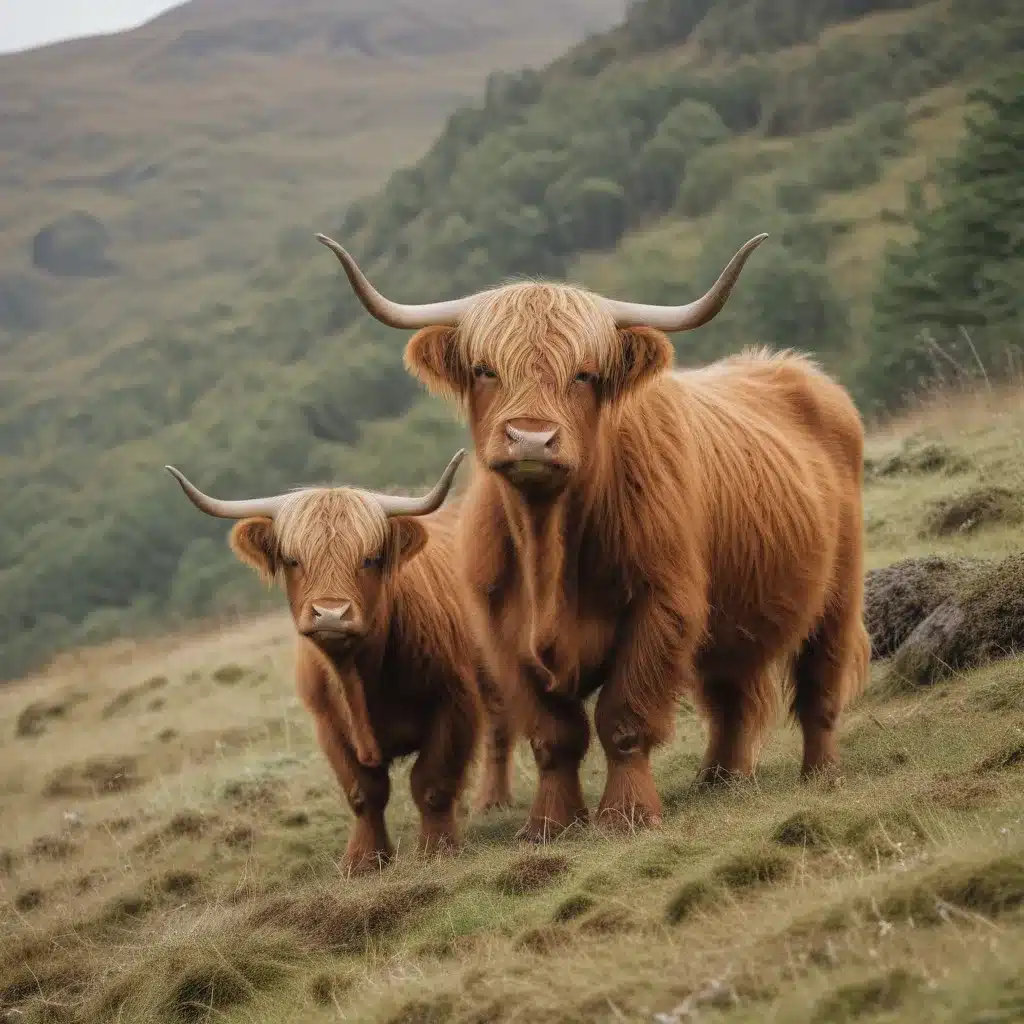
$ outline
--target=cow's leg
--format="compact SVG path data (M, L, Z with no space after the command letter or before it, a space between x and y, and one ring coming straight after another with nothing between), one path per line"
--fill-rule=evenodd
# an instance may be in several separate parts
M638 706L623 699L622 689L609 683L601 691L595 710L595 725L606 756L607 768L606 784L598 809L598 819L601 824L622 828L657 826L661 819L661 806L650 764L650 755L655 746L668 738L675 702L663 702L660 708Z
M297 688L302 701L314 719L317 741L333 770L341 789L355 816L355 821L343 860L343 866L355 874L377 869L391 860L393 852L383 816L391 793L387 762L375 767L367 767L359 763L352 745L348 742L341 709L336 706L332 685L323 666L315 659L300 653L297 665Z
M480 689L485 711L486 740L483 753L482 775L475 803L476 809L482 812L512 805L511 781L511 766L514 749L515 732L511 716L506 702L491 680L481 675Z
M314 715L318 742L334 771L343 792L355 816L355 823L351 832L342 865L355 875L380 868L391 860L393 853L385 822L384 815L390 793L390 783L387 764L370 769L359 763L352 748L344 740L336 713L328 712Z
M557 835L572 824L586 822L588 818L579 776L580 766L589 744L589 725L582 702L574 698L560 697L531 691L527 731L538 770L538 783L528 822L523 833L524 838L533 842L542 842Z
M803 736L803 761L801 773L804 778L839 764L837 726L843 708L852 695L860 689L868 669L870 657L870 644L857 601L856 610L844 606L828 610L814 632L802 646L794 665L795 689L792 710L799 721Z
M614 827L629 828L660 825L661 807L649 760L652 750L666 741L672 733L678 699L692 683L696 629L688 625L697 619L697 610L675 605L676 596L651 596L638 608L623 641L610 677L603 687L595 710L595 723L607 760L607 780L598 810L599 820Z
M698 776L698 785L708 786L753 774L759 742L776 706L775 689L766 665L738 673L710 672L703 676L697 698L708 723L710 736Z
M799 721L803 735L803 762L801 774L806 777L838 764L837 726L842 709L862 688L869 670L870 642L863 619L862 519L858 508L850 511L845 518L832 577L834 582L821 619L798 653L794 666L795 689L792 710Z
M443 705L430 724L411 774L410 783L413 797L421 816L420 850L426 854L453 852L460 844L455 815L456 806L473 756L477 729L475 710L471 703L453 703Z

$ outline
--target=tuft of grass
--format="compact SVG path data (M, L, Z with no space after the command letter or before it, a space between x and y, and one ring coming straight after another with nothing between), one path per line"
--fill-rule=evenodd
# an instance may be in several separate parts
M41 888L29 888L18 894L14 902L16 909L21 912L28 912L39 908L43 903L45 895Z
M22 738L34 738L43 735L49 722L66 718L75 705L85 698L79 694L72 694L56 699L35 701L24 708L17 717L15 725L15 736Z
M1024 738L1018 737L1012 737L1002 743L993 751L978 762L975 771L980 774L985 774L1003 771L1024 766Z
M553 920L557 923L566 923L583 916L595 907L597 901L592 897L582 892L566 898L556 909L553 915Z
M440 995L429 999L416 998L407 1002L394 1013L387 1018L385 1024L446 1024L453 1019L455 1003L451 996L445 995Z
M308 985L308 989L311 999L319 1006L330 1006L335 1004L354 986L354 980L351 974L332 971L326 971L313 976Z
M820 1000L814 1009L812 1019L815 1024L845 1024L882 1013L897 1010L914 994L920 984L917 978L901 967L881 975L858 982L841 985L832 993Z
M864 913L876 913L884 919L897 920L911 919L917 923L939 924L946 919L946 906L992 918L998 918L1024 906L1024 859L1018 856L1001 855L980 863L952 865L894 885L877 899L871 907L862 903L861 908Z
M955 811L970 811L979 809L992 801L999 793L999 787L989 780L945 776L936 780L927 792L928 797L936 804Z
M971 462L961 451L941 441L925 439L917 436L911 436L904 439L896 450L877 457L865 459L865 475L867 479L887 478L910 475L931 474L953 475L963 473L971 468Z
M190 936L156 949L126 972L110 981L94 1002L90 1019L155 1020L192 1024L217 1018L249 1003L260 994L283 988L287 983L295 954L263 934L220 935L215 932ZM226 921L219 926L230 927Z
M132 757L120 755L94 757L81 764L67 765L52 775L45 786L44 794L49 797L87 797L97 793L121 793L134 788L144 781L139 773L137 760Z
M423 882L381 888L370 892L362 898L343 899L329 893L319 894L297 899L290 897L274 897L251 916L252 925L284 927L296 933L312 948L332 954L357 954L365 952L368 946L392 936L406 926L411 919L448 896L448 890L440 884Z
M634 914L622 907L607 907L598 909L581 921L578 926L579 931L584 934L603 936L625 933L637 929L639 924Z
M64 861L73 857L77 851L77 846L67 838L63 836L44 835L34 839L30 847L30 852L32 856L40 859L52 861Z
M170 870L159 879L157 887L163 893L180 898L196 896L202 891L202 878L193 871L183 870Z
M657 844L651 849L636 863L633 869L638 877L653 879L663 879L671 877L676 871L680 861L684 858L686 851L680 844L664 841Z
M168 838L181 838L185 837L195 839L201 837L215 821L196 811L178 811L171 817L161 834Z
M225 845L230 848L236 848L250 845L254 841L256 833L251 825L234 825L223 833L222 840Z
M509 896L531 895L549 886L554 880L567 872L571 866L568 859L559 855L540 855L532 854L515 861L502 871L494 881L499 892Z
M993 673L990 681L979 689L977 696L981 706L987 710L996 711L1024 711L1024 673L1020 659L1014 657L1001 664L998 672Z
M834 839L834 829L820 812L808 810L800 810L791 815L777 825L771 833L771 839L779 845L812 849L821 849L830 846Z
M615 892L621 883L614 873L603 870L598 870L587 875L582 882L582 888L584 892L594 895L602 895Z
M844 842L868 861L902 857L928 838L928 833L919 816L911 811L898 809L864 815L849 827L844 837Z
M987 527L996 526L1017 525L1024 520L1024 503L1019 493L1002 487L981 487L952 498L944 498L933 503L926 520L926 529L929 536L943 537L970 532Z
M139 893L120 896L114 899L104 907L99 919L101 924L125 926L132 924L135 920L144 916L151 912L155 906L153 899L149 896Z
M158 675L150 678L137 686L131 687L121 692L102 709L101 714L102 719L108 719L120 714L128 709L140 698L165 687L169 681L165 675Z
M688 920L696 913L715 909L725 900L725 892L721 886L707 879L697 879L683 885L670 900L665 910L665 917L668 923L676 925Z
M246 669L236 664L226 664L219 667L212 673L212 677L215 682L224 685L232 685L236 684L246 677L247 673Z
M739 854L718 865L714 872L715 878L730 889L737 890L751 889L760 886L776 884L788 878L793 870L793 864L788 856L769 848L763 848Z
M557 924L549 924L529 928L521 934L515 942L515 946L519 949L546 956L571 944L573 939L573 934L566 926Z

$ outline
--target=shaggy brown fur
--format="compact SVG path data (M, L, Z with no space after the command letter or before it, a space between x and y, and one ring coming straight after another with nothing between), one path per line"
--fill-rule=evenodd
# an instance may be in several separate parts
M784 664L793 676L793 710L804 732L804 775L837 762L836 726L843 705L863 685L870 648L862 620L862 423L846 392L801 355L749 352L699 370L669 373L672 349L663 333L642 327L619 330L591 294L562 285L519 284L483 294L459 328L425 327L408 342L406 365L433 389L457 397L467 410L480 467L466 496L458 546L474 630L491 674L499 681L535 754L540 777L527 831L533 839L587 817L578 769L590 738L582 700L600 689L594 720L609 768L598 816L626 824L658 823L662 811L649 765L650 751L670 736L677 699L689 692L707 719L711 733L700 777L750 773L776 702L771 670ZM542 472L508 454L520 431L551 432L550 462Z
M451 503L431 516L386 518L372 499L353 489L307 490L294 495L275 521L256 517L235 524L230 542L237 555L267 578L282 577L299 636L296 671L298 694L315 720L318 741L357 820L344 859L353 873L375 868L392 858L392 848L383 817L390 792L389 765L395 758L418 753L411 775L412 794L421 815L421 849L428 852L454 849L459 843L454 811L474 752L481 708L473 641L460 606L453 551L457 510ZM350 639L309 637L313 605L335 607L350 601L357 634ZM491 804L508 797L505 764L485 769L484 795Z

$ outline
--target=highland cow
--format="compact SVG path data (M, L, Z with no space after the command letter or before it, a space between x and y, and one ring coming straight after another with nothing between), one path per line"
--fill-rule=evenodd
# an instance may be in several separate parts
M315 722L317 739L357 820L345 854L345 864L356 873L389 861L393 852L383 816L390 794L389 767L393 759L418 753L410 778L413 797L421 816L420 848L428 853L458 846L455 810L475 748L480 708L473 640L459 604L453 554L457 516L450 504L441 509L464 453L457 453L432 491L418 500L347 488L307 489L251 501L222 501L203 494L173 467L168 467L194 505L211 516L238 520L229 541L237 556L267 580L282 579L298 636L296 675L299 696ZM486 785L500 796L502 764Z
M717 316L761 235L742 247L707 294L683 307L648 306L612 300L563 283L515 283L458 300L408 307L380 296L341 246L319 235L336 254L363 305L386 325L418 331L406 346L406 366L433 391L454 398L468 414L479 470L464 499L458 547L474 629L488 668L503 687L532 746L540 776L526 832L534 839L587 818L578 769L590 740L583 700L599 690L593 721L608 762L598 819L629 825L658 824L662 811L650 764L651 751L670 737L679 697L689 694L708 722L709 734L700 780L752 774L761 738L775 708L777 667L791 676L793 712L803 730L803 776L838 762L836 728L844 704L862 686L870 650L862 619L862 420L845 390L800 354L749 351L701 369L675 372L667 333L693 330Z

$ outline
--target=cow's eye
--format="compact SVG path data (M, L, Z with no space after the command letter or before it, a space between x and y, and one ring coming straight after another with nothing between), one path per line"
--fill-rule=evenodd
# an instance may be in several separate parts
M478 379L482 379L493 380L497 379L497 374L489 367L483 364L478 364L473 367L474 376Z
M597 382L597 374L587 371L581 371L575 375L574 382L582 384L592 384Z
M380 568L383 564L383 555L375 555L373 556L368 556L364 559L363 568Z
M282 554L281 559L283 565L288 568L293 569L298 568L300 563L298 559Z

